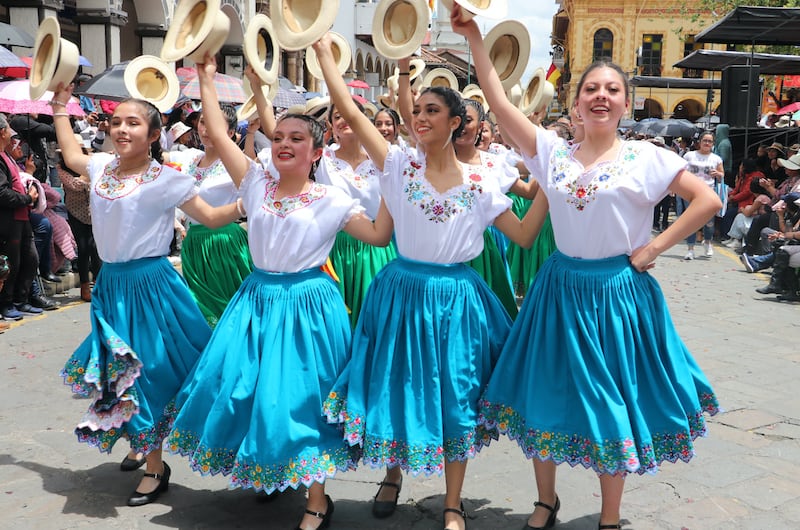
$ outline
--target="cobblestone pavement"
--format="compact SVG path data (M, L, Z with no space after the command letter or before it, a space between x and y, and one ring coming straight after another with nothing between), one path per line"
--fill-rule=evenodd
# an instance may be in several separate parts
M746 274L734 253L719 248L713 258L682 262L684 246L677 246L659 258L653 274L660 281L680 333L713 384L725 411L709 420L709 436L696 442L697 456L691 463L665 464L656 476L631 476L626 483L623 510L626 529L796 529L800 520L800 385L800 305L777 302L773 296L760 296L753 290L767 281L766 274ZM183 458L166 456L173 470L170 490L155 504L131 509L124 504L142 471L125 474L117 469L125 451L123 445L107 456L76 442L72 431L87 401L73 398L58 376L58 370L87 332L88 305L79 301L77 288L56 296L65 306L37 317L27 317L0 336L0 384L4 388L0 416L0 514L0 529L138 528L243 528L288 529L296 526L304 503L303 492L284 493L271 503L249 491L227 490L223 477L203 478L191 471ZM463 496L471 530L522 528L535 500L532 467L513 443L504 440L484 450L469 466ZM364 469L339 475L327 485L335 504L334 529L442 529L443 477L406 477L397 514L384 521L370 516L370 501L382 472ZM600 503L598 481L591 471L560 466L558 489L562 504L557 528L565 530L596 529Z

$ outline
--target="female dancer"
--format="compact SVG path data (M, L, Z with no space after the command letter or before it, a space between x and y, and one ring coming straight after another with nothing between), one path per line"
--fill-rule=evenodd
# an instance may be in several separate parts
M677 334L658 285L646 271L653 267L655 258L705 222L721 206L718 196L685 168L685 162L675 154L645 142L622 142L615 133L629 100L625 73L611 63L594 63L584 73L577 87L577 112L584 123L584 141L573 145L536 127L506 99L475 22L461 22L458 5L450 17L454 30L468 38L480 83L505 132L519 146L526 162L543 166L530 170L548 196L558 250L539 271L506 343L481 404L481 420L487 428L496 428L514 438L533 461L539 498L525 528L551 528L560 505L555 489L556 464L563 462L592 468L599 474L602 499L599 528L620 528L620 503L627 472L655 472L662 461L692 458L692 439L706 432L702 411L716 413L718 404L710 386ZM654 204L671 191L689 200L689 207L673 225L650 241L650 225Z
M330 421L343 423L347 440L362 447L364 461L375 467L389 466L391 472L403 469L414 474L446 473L445 522L448 529L463 529L466 523L460 497L468 457L473 456L483 437L477 430L477 399L511 323L509 317L486 283L465 263L479 254L483 246L483 231L493 222L520 244L530 244L540 219L531 215L522 223L509 210L511 200L504 196L490 171L458 162L452 143L462 132L464 109L459 93L443 87L425 88L415 105L412 126L419 150L406 150L389 145L366 116L359 112L336 68L328 34L314 45L333 103L360 139L375 166L382 171L381 191L396 224L395 236L400 257L383 267L369 288L354 335L352 358L324 405ZM401 480L388 474L383 484L393 483L391 507L395 506Z
M253 267L247 241L246 231L236 222L217 229L208 228L189 217L189 226L181 251L181 259L183 275L202 312L211 326L215 326L230 299ZM200 196L208 203L217 206L235 202L239 194L224 166L206 124L202 112L196 128L206 150L192 149L168 152L168 164L193 177ZM233 138L237 127L236 110L229 105L223 105L222 110L225 117L224 126L227 136Z
M92 332L72 355L61 374L76 393L92 396L92 404L76 430L79 439L109 453L119 437L128 437L132 450L122 463L122 470L134 470L146 459L146 473L127 503L134 507L155 501L169 486L170 470L161 457L161 445L174 419L174 398L195 363L211 332L184 282L166 258L173 235L174 210L176 206L209 226L223 226L239 217L236 203L214 209L197 195L194 179L160 163L161 112L148 101L129 99L116 106L109 127L116 154L85 155L72 132L69 117L63 110L72 93L72 85L59 88L53 100L55 128L65 163L74 172L90 175L92 226L98 252L104 264L97 279L92 298Z
M248 239L256 268L244 281L223 314L195 370L176 402L180 411L169 441L169 450L189 456L192 468L203 473L231 475L230 486L262 490L269 493L305 485L309 492L306 511L299 527L305 530L329 525L334 506L324 489L324 481L338 471L355 467L355 456L337 428L327 423L321 413L323 401L345 364L351 333L344 304L330 277L321 271L339 229L372 245L386 245L391 238L392 222L385 207L380 207L374 225L358 202L340 189L311 181L313 170L322 153L322 128L308 116L289 114L278 121L272 137L271 159L265 169L244 154L227 134L214 86L216 61L209 55L197 68L207 130L232 180L239 187L248 218ZM265 105L262 90L254 90L259 105Z
M324 184L337 186L359 201L365 207L367 216L371 219L375 218L381 203L380 188L380 172L372 162L351 127L334 105L331 105L328 112L328 120L335 143L324 148L321 161L316 170L315 175L317 181ZM394 244L378 247L363 243L343 231L337 234L335 243L330 255L331 264L339 279L338 287L350 312L351 326L355 326L367 290L374 277L387 263L396 258L397 254Z

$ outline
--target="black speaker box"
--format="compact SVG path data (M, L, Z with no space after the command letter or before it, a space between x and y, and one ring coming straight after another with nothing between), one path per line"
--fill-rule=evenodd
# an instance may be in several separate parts
M760 118L761 86L759 79L760 69L758 65L752 66L732 65L722 69L721 92L720 123L728 123L732 127L756 127Z

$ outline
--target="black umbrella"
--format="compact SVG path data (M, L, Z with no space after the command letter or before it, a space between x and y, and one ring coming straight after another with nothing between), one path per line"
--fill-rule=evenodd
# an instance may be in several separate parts
M654 119L640 122L632 127L633 132L644 134L648 136L677 137L692 137L697 130L697 126L689 121L684 119Z
M35 38L23 30L9 24L0 22L0 45L7 46L18 46L32 48L35 44Z
M89 80L74 89L73 94L90 96L113 101L123 101L131 96L124 84L124 73L129 61L126 61L113 65L101 73L96 75Z

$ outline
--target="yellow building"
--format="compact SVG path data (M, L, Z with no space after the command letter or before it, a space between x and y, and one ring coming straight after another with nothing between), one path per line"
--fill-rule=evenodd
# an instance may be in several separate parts
M719 88L720 74L689 69L673 68L674 64L696 49L704 47L694 43L694 35L717 21L710 12L702 10L686 10L683 6L689 3L679 0L664 0L660 2L645 0L556 0L560 8L553 20L552 41L556 66L562 67L562 75L559 81L559 102L564 109L574 100L576 86L583 70L595 60L604 59L620 65L634 83L631 94L630 116L639 119L646 117L685 118L694 121L718 106L720 99Z

